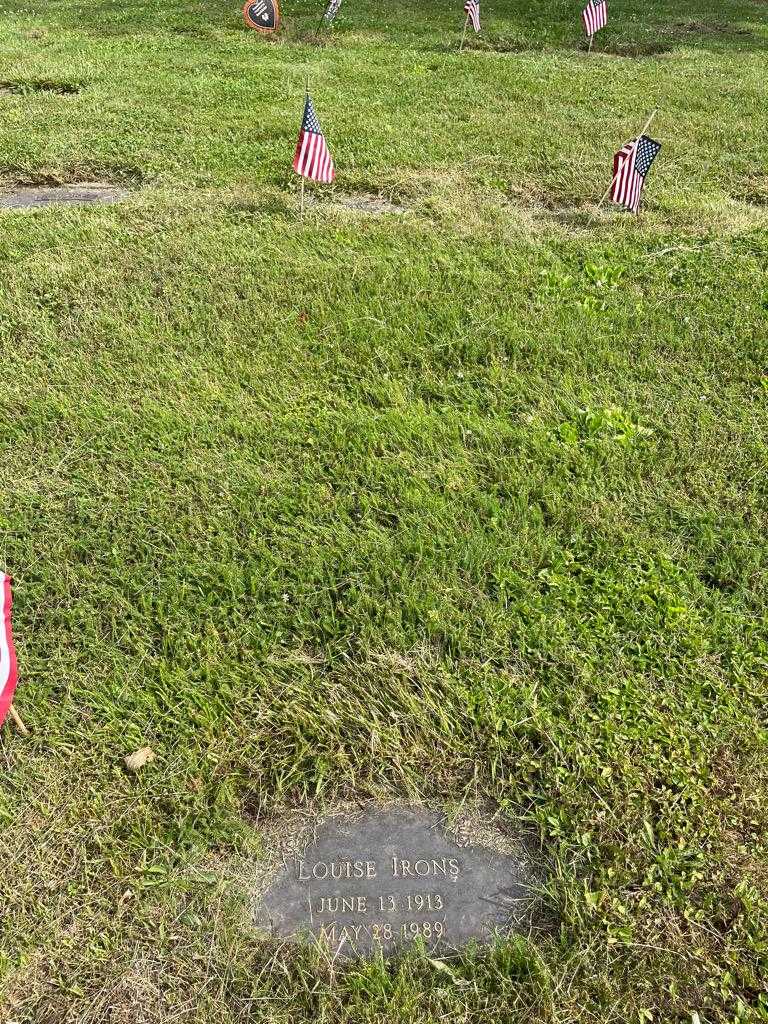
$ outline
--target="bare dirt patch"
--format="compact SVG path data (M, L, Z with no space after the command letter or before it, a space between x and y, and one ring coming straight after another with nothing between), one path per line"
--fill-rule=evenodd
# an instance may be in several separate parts
M113 184L102 182L79 182L72 184L48 185L22 185L14 187L8 187L0 191L0 208L11 209L35 209L53 205L74 204L78 205L95 203L106 204L116 203L129 195L128 190Z

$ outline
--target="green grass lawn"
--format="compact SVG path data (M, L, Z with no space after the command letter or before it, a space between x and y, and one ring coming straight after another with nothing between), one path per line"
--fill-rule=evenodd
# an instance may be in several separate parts
M347 0L324 46L311 45L318 5L286 0L282 36L268 41L243 28L238 3L1 0L0 178L5 184L103 179L130 186L131 198L118 205L0 213L0 339L4 376L0 565L15 578L15 626L21 676L16 705L34 732L25 740L6 727L0 741L0 1018L9 1022L272 1024L768 1021L768 839L766 539L768 508L768 7L763 0L610 0L610 25L586 55L576 1L483 0L484 34L460 57L461 2ZM550 874L540 928L444 966L418 954L341 970L310 951L282 950L259 941L248 918L247 864L260 853L260 823L290 807L372 797L484 802L529 831ZM663 143L639 218L594 206L609 181L612 155L659 108L651 133ZM335 187L310 187L308 215L298 222L298 185L290 170L307 75L339 173ZM343 197L361 192L386 195L409 212L375 217L344 208ZM126 773L122 757L147 743L158 757L138 774Z

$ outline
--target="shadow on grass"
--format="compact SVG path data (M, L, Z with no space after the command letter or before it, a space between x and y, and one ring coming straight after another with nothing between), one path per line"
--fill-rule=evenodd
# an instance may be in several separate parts
M673 52L675 48L672 44L660 42L632 43L624 43L617 41L603 47L595 46L590 54L597 58L601 56L613 57L632 58L638 59L663 55ZM585 53L589 51L588 43L584 40L577 49Z
M745 181L743 189L738 192L733 193L732 197L738 201L746 203L751 206L763 209L768 207L768 174L756 174L751 176Z
M0 95L10 95L27 96L39 93L45 93L66 96L75 95L83 89L82 83L62 80L37 79L23 80L14 80L0 81Z

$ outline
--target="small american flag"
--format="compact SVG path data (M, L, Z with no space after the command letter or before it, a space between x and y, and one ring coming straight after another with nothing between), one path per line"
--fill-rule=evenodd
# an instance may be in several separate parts
M11 578L4 573L0 573L0 725L4 720L12 702L17 680L17 666L15 650L12 636L11 617L12 596L11 591Z
M479 0L466 0L464 7L464 9L476 33L481 32L480 19L480 5Z
M327 24L331 24L335 18L341 6L342 0L330 0L324 14L323 19Z
M623 206L632 212L638 212L645 179L653 163L661 148L661 144L644 135L628 142L614 155L614 176L611 188L610 198L613 202Z
M582 12L582 19L587 36L592 36L599 30L605 27L607 20L607 0L590 0Z
M324 137L310 96L307 93L302 125L297 144L293 164L293 168L296 173L311 180L332 183L335 177L335 170L332 158Z

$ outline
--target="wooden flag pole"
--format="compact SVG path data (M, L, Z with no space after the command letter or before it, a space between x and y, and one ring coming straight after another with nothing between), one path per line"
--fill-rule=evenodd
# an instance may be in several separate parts
M608 187L597 205L597 209L599 209L605 201L619 175L621 168L619 168L614 175ZM658 107L652 111L640 133L637 137L639 138L644 135L658 112Z
M592 33L589 37L588 54L590 54L592 50L594 38L594 33Z
M460 54L463 50L465 42L469 20L469 13L467 13L460 46L459 50Z
M638 136L638 138L644 135L647 131L651 123L655 117L658 112L658 108L655 108L651 113L648 118L646 122Z
M21 735L25 736L29 736L29 730L26 726L16 710L13 704L11 704L8 709L10 717Z

